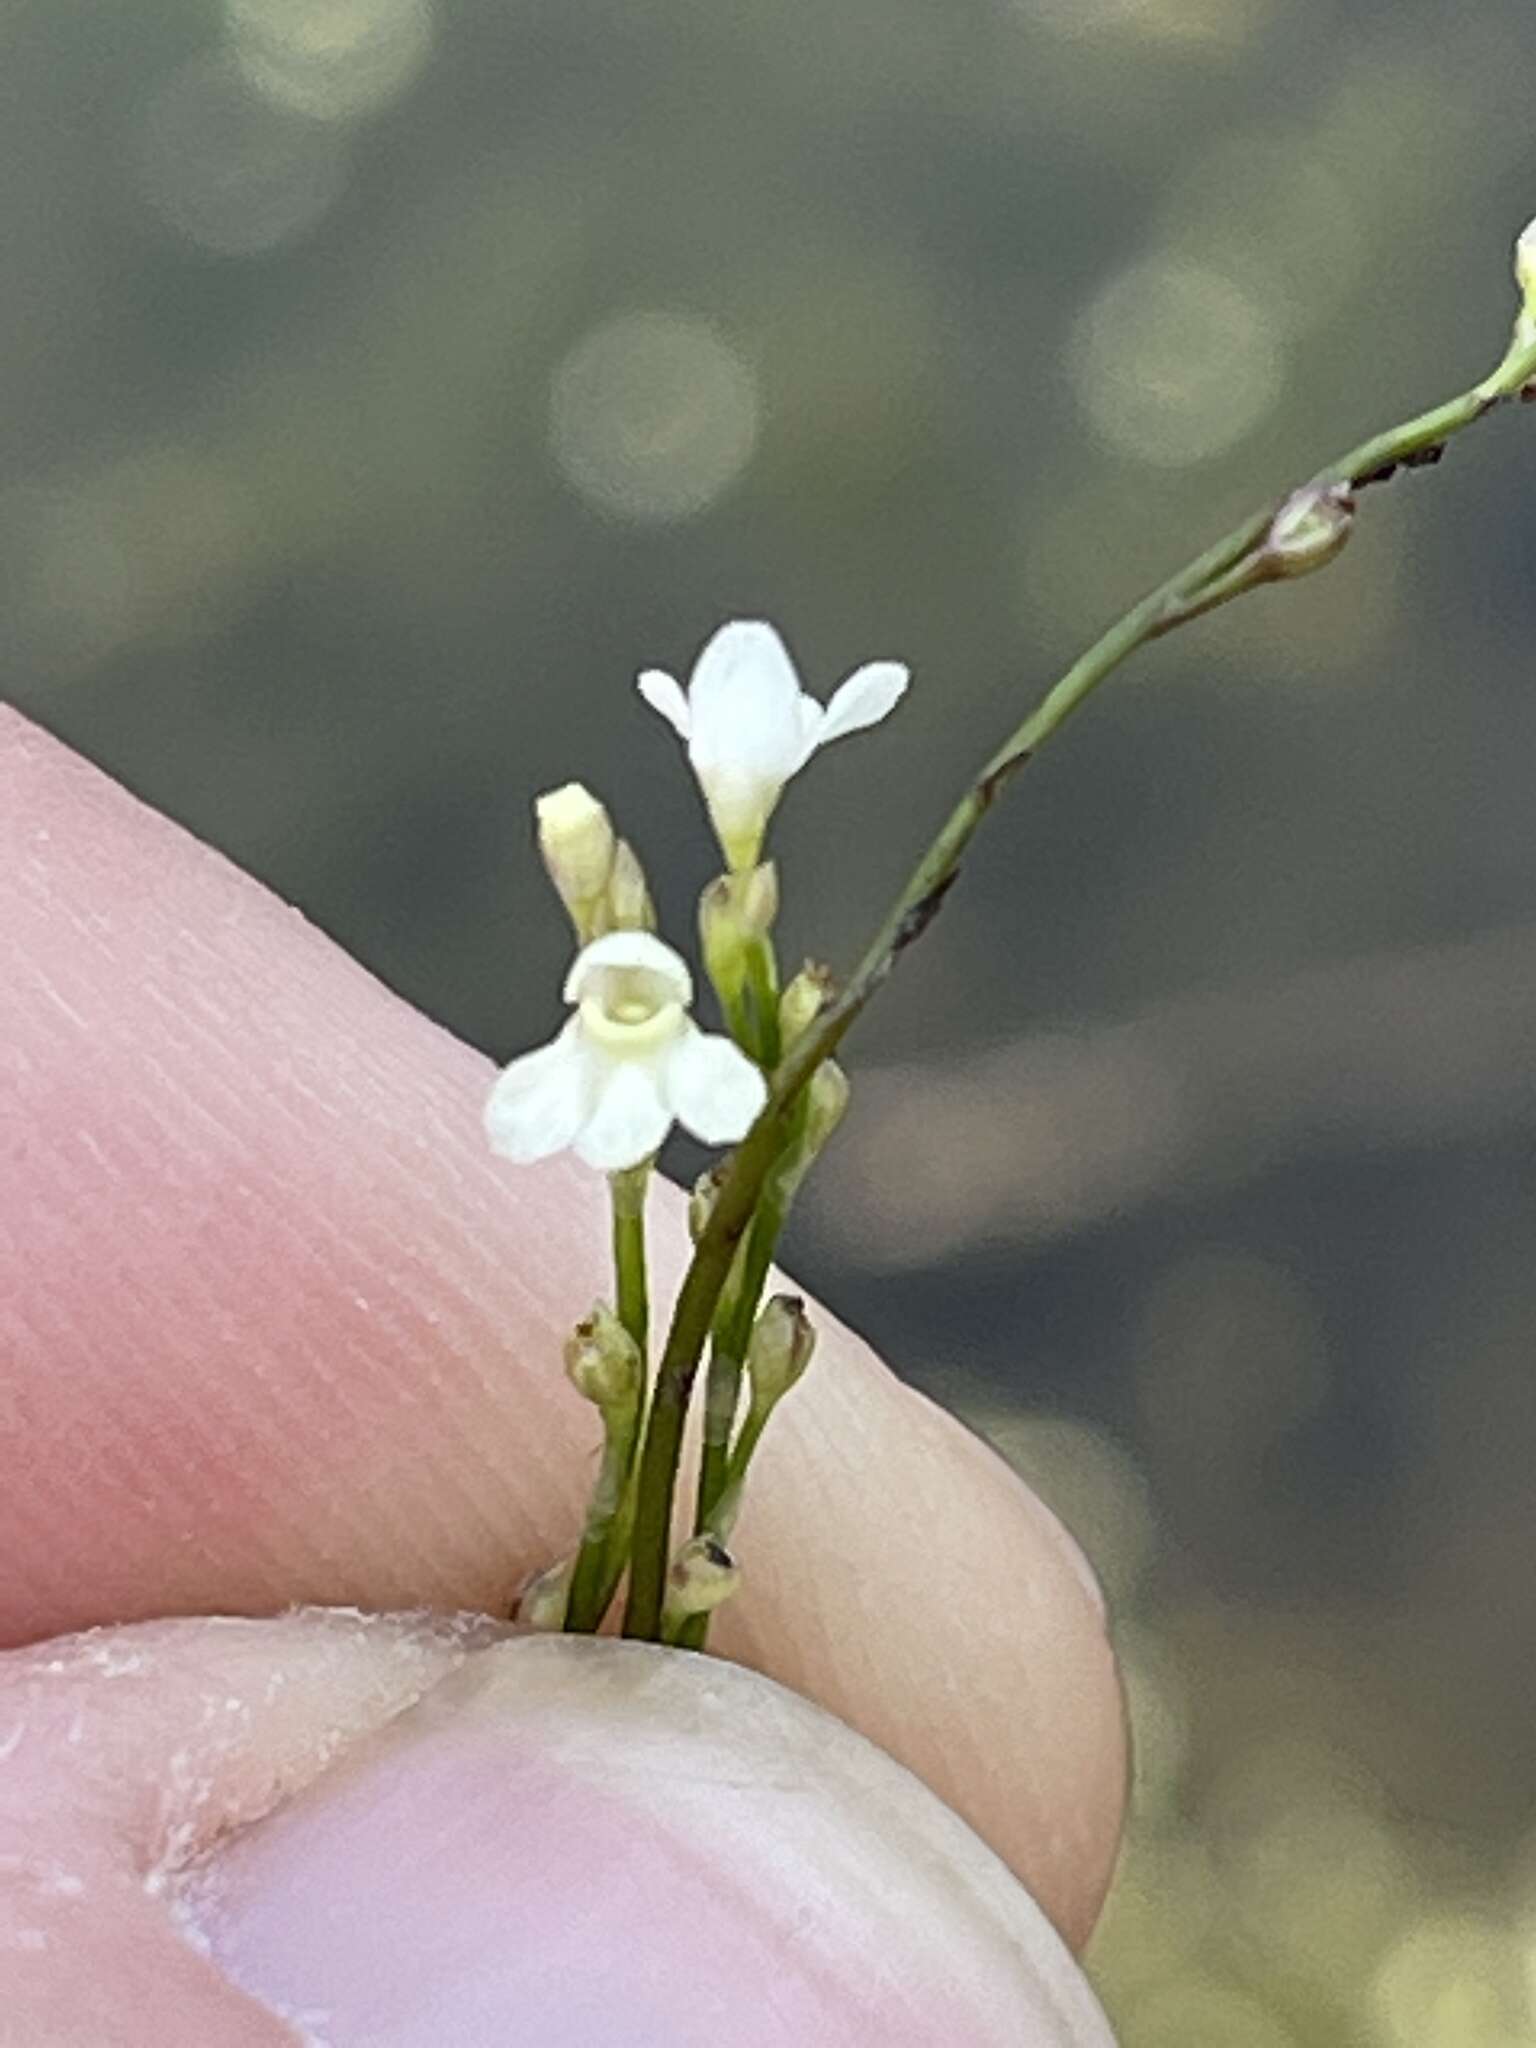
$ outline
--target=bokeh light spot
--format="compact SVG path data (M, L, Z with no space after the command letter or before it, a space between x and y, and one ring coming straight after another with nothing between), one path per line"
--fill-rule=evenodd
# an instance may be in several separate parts
M1153 465L1182 466L1210 459L1241 441L1275 407L1283 387L1284 358L1280 342L1257 300L1227 276L1179 257L1145 259L1120 272L1105 285L1075 324L1068 365L1079 402L1095 431L1118 452Z
M1375 2003L1385 2048L1516 2048L1530 2040L1514 1942L1492 1925L1464 1914L1442 1913L1425 1917L1406 1932L1382 1963L1374 1984Z
M756 380L745 362L711 325L699 319L665 312L643 311L618 316L585 335L558 366L551 385L549 435L554 461L573 488L598 509L640 523L669 523L695 516L715 501L741 475L757 443L759 408Z
M227 0L227 21L237 64L252 87L274 105L320 119L351 119L375 113L399 96L417 78L431 52L435 23L429 0Z
M1321 326L1337 312L1367 269L1366 231L1359 196L1348 182L1344 168L1302 130L1266 136L1249 132L1224 139L1196 158L1176 183L1162 215L1170 252L1218 271L1260 308L1268 330L1290 338Z
M224 57L198 58L173 75L147 103L139 120L139 172L141 193L157 219L177 235L208 251L234 256L258 254L296 240L315 226L345 188L347 162L335 134L321 125L274 106L251 92L237 69Z
M257 541L254 511L232 476L194 449L166 445L143 449L99 470L13 491L0 500L0 546L18 571L8 625L22 657L41 674L73 679L124 646L147 637L170 639L205 630L210 610L236 582Z

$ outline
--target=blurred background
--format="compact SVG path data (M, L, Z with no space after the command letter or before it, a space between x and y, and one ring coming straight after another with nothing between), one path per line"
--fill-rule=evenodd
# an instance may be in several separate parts
M1245 509L1363 435L1475 380L1502 352L1513 307L1508 245L1536 206L1536 17L1491 0L606 0L0 0L0 687L39 720L297 902L402 994L500 1057L550 1033L566 932L527 845L529 795L576 774L607 795L648 858L671 930L686 933L711 846L673 741L630 689L642 664L681 672L723 618L776 620L818 695L863 659L906 658L916 684L890 725L818 760L780 815L786 947L847 964L965 776L1086 638ZM1140 1766L1130 1847L1091 1962L1127 2048L1513 2048L1536 2035L1536 1485L1536 697L1531 676L1536 420L1507 415L1457 446L1442 469L1371 494L1354 544L1329 574L1241 605L1145 654L1009 794L947 908L855 1040L856 1113L796 1226L789 1262L917 1381L989 1433L1075 1527L1107 1579L1128 1671Z

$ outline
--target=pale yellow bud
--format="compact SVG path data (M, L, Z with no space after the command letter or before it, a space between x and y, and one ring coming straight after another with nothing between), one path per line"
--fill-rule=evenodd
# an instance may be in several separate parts
M627 840L619 839L616 844L612 866L598 916L600 931L637 930L655 932L657 917L644 872L638 857Z
M536 798L535 809L539 849L546 869L582 940L594 937L594 916L606 890L614 862L616 839L607 810L581 783L571 782Z

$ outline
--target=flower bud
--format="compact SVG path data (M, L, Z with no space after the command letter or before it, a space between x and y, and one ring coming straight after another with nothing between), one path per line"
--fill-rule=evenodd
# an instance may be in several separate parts
M638 857L627 840L619 839L616 844L606 890L598 911L599 933L621 930L656 931L657 917L644 872Z
M693 1538L681 1548L670 1569L664 1607L664 1623L674 1626L694 1615L709 1613L736 1591L742 1577L734 1559L718 1538L708 1533Z
M638 1404L644 1373L639 1349L617 1316L601 1302L575 1328L564 1347L566 1376L581 1396L604 1411Z
M846 1072L836 1060L827 1058L816 1070L807 1086L807 1109L803 1140L807 1163L821 1151L841 1122L847 1110L851 1091Z
M703 1236L717 1201L725 1170L723 1163L718 1163L700 1174L690 1193L688 1205L688 1226L692 1242L697 1244Z
M782 1049L787 1052L804 1033L832 998L833 978L829 967L808 961L786 987L780 999L779 1020Z
M594 919L613 870L616 840L607 809L580 783L572 782L540 796L535 803L538 843L545 867L583 942L595 935Z
M777 870L772 861L715 878L702 893L699 906L699 931L706 969L720 999L727 1008L736 1002L748 978L750 952L767 941L779 909Z
M513 1619L524 1627L543 1632L559 1632L563 1628L575 1559L567 1557L533 1575L522 1588L513 1611Z
M1309 573L1332 561L1348 540L1354 521L1354 500L1346 487L1339 484L1305 486L1289 495L1276 514L1261 549L1271 575L1287 577Z
M769 1409L789 1391L804 1374L815 1348L816 1336L801 1297L781 1293L771 1297L758 1318L749 1343L746 1361L753 1405L760 1410Z
M851 1091L845 1071L835 1060L829 1058L820 1064L806 1085L803 1119L796 1142L770 1170L777 1198L786 1208L794 1200L811 1167L840 1124L848 1106Z

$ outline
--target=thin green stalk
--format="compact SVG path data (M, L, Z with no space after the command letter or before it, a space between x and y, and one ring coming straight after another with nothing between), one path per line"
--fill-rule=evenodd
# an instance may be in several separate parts
M743 1364L766 1279L790 1205L779 1175L770 1178L751 1225L739 1270L722 1296L713 1331L710 1369L707 1383L705 1433L697 1493L695 1533L708 1527L710 1513L725 1483Z
M564 1630L573 1633L592 1633L597 1629L613 1596L617 1575L612 1564L616 1533L622 1526L640 1431L638 1401L621 1412L603 1411L604 1441L598 1477L590 1502L567 1598Z
M952 886L969 842L1011 776L1035 756L1106 677L1142 646L1274 578L1276 568L1264 546L1284 497L1250 516L1128 611L1073 664L981 769L922 857L841 993L804 1033L774 1071L767 1106L735 1154L679 1295L662 1357L642 1457L625 1635L657 1640L669 1550L673 1504L686 1409L719 1297L764 1183L786 1139L794 1102L815 1068L834 1051L901 955L926 929ZM1451 438L1528 387L1536 376L1536 338L1523 324L1497 369L1473 389L1365 441L1317 473L1312 484L1354 493L1388 479L1397 469L1435 463Z
M633 1512L637 1456L642 1437L643 1393L634 1403L603 1411L604 1440L598 1476L589 1505L567 1600L565 1632L591 1633L598 1627L616 1589ZM638 1349L642 1363L648 1358L649 1310L644 1213L651 1168L648 1160L635 1168L609 1175L616 1314Z
M612 1214L612 1239L617 1315L645 1360L648 1355L649 1306L644 1219L645 1201L651 1168L648 1161L637 1167L610 1175Z
M748 948L747 956L747 982L745 992L745 1005L752 1033L752 1043L748 1046L763 1067L770 1070L777 1065L780 1055L780 1037L778 1019L779 992L777 966L771 942L764 938Z

